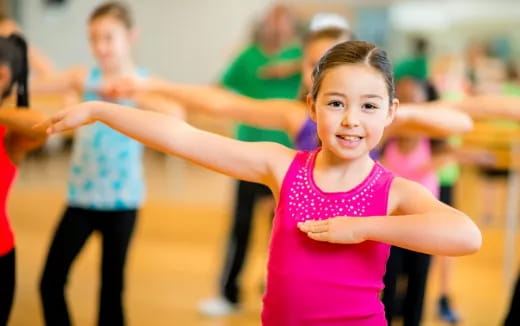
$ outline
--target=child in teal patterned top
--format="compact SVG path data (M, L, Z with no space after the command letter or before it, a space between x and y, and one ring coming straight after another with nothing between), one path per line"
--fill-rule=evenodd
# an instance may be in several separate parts
M129 244L133 233L138 209L142 204L144 193L144 184L142 168L142 145L120 133L101 124L95 124L79 130L75 135L68 186L68 203L64 214L56 229L49 251L42 277L40 287L45 323L49 325L71 325L64 293L70 267L86 241L95 230L101 233L102 241L101 286L100 290L99 325L110 325L117 326L125 324L122 293L124 286L124 268ZM45 87L61 91L72 90L81 95L84 100L102 100L101 91L104 85L118 78L144 78L146 73L136 67L132 59L131 50L136 35L128 9L117 2L109 2L98 7L90 16L88 27L91 48L98 66L90 71L84 70L73 71L63 76L53 76L42 82ZM129 100L121 100L116 103L128 106L133 105Z
M76 132L68 185L68 202L70 206L96 210L110 210L137 209L142 203L144 195L144 185L141 160L142 148L141 144L101 124L94 124L81 129ZM86 81L87 89L98 89L102 81L102 71L98 68L94 68ZM90 90L84 93L84 100L100 100L99 94ZM119 101L119 104L130 106L133 104L129 101ZM145 71L137 71L138 75L144 77Z

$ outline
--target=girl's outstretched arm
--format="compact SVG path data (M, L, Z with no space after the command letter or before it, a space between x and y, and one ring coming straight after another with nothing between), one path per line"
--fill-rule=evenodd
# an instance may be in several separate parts
M391 187L389 202L389 210L394 216L381 216L361 218L337 217L319 221L308 221L299 225L300 230L307 233L310 238L320 241L325 241L335 243L358 243L368 240L382 242L411 250L435 255L456 256L470 254L480 250L482 239L478 228L471 219L461 212L436 200L428 190L416 183L402 178L396 178Z
M252 182L263 183L276 190L280 184L287 169L294 155L294 151L275 143L264 142L252 143L239 141L197 129L173 116L154 112L133 109L110 103L94 101L95 102L85 102L61 111L51 118L51 125L48 129L49 133L61 132L79 127L83 125L99 121L124 134L160 151L186 159L197 164L232 177Z

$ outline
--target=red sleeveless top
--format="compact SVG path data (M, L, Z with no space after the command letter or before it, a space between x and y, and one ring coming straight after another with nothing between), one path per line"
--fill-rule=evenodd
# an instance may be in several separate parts
M6 254L14 248L14 239L11 227L7 217L7 199L11 186L16 174L17 168L11 160L5 147L5 136L8 129L4 126L0 125L0 256Z

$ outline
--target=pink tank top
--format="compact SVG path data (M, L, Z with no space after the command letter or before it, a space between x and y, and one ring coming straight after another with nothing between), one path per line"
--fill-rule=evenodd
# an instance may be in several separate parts
M310 219L323 219L336 216L350 216L354 218L362 218L387 215L387 205L390 186L394 176L377 162L368 176L361 184L348 191L331 193L322 191L315 183L312 175L318 150L310 152L298 152L295 157L284 179L275 216L269 251L267 283L262 316L263 325L272 326L302 326L309 325L332 326L346 325L359 326L375 326L386 325L383 306L379 299L380 292L383 288L383 277L389 252L389 245L371 241L353 245L323 243L313 240L297 229L297 223Z
M399 148L397 141L389 141L385 148L383 156L383 160L385 167L391 171L396 175L409 180L414 181L422 185L431 191L437 198L439 194L439 183L436 171L425 169L425 167L431 162L431 152L430 143L427 138L421 138L414 149L408 153L403 153Z
M11 160L6 150L4 140L6 132L7 131L5 126L0 125L0 256L8 253L14 246L14 239L7 215L7 199L11 185L16 173L16 167Z

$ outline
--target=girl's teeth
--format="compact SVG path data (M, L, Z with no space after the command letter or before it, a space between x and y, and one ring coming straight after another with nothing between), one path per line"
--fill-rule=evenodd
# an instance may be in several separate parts
M345 139L343 140L356 141L361 139L361 137L353 136L352 136L341 136L339 137Z

